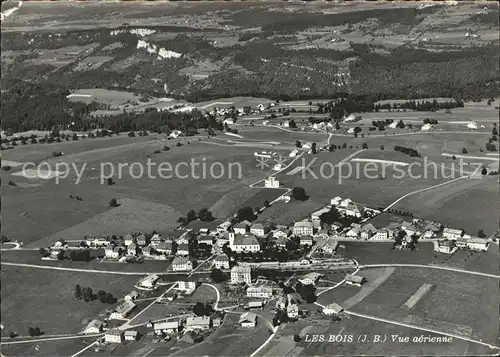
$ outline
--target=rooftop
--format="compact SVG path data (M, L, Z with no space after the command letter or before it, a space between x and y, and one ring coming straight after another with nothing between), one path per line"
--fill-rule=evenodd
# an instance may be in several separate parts
M248 312L246 312L242 314L239 319L239 323L245 322L249 322L256 323L257 317L254 313Z
M239 234L236 234L234 240L233 244L236 245L259 245L258 239L257 239L255 235L248 233L243 235Z

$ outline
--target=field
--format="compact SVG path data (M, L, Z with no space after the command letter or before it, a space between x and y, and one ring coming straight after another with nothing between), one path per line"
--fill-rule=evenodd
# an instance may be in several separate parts
M441 331L479 339L494 344L498 342L498 282L494 279L474 276L461 273L420 268L396 268L395 272L378 288L360 303L353 307L352 311L373 315L420 326L434 328ZM421 300L409 311L401 307L411 295L424 283L435 285L435 289Z
M37 357L41 356L48 357L62 357L71 356L94 342L97 338L93 337L94 338L86 338L63 340L50 341L24 344L6 345L1 346L1 351L4 356L30 356Z
M112 307L97 301L90 303L74 299L75 284L79 284L83 287L89 286L95 291L102 289L111 293L116 297L120 297L131 291L138 277L134 276L115 276L103 274L82 273L42 270L18 267L2 266L2 322L6 328L2 330L2 336L10 331L14 331L25 337L28 333L28 328L37 326L47 335L77 333L85 327L84 321L89 321L97 316L99 312ZM20 278L23 283L19 284Z
M497 204L493 204L492 198L498 196L498 178L494 176L477 180L473 179L460 180L459 182L410 196L393 207L395 209L412 212L417 217L439 221L447 226L464 229L470 234L474 235L482 228L487 235L493 234L499 228L498 223L500 212Z
M339 249L337 250L337 254L344 257L355 259L362 265L367 264L429 264L433 258L433 244L429 242L419 242L414 251L396 250L392 250L393 243L389 242L375 242L371 243L363 242L354 242L344 241L339 244Z
M27 243L34 242L46 236L56 237L58 232L78 237L91 231L112 234L122 234L132 231L168 230L176 226L178 218L184 215L191 209L209 208L224 198L224 207L229 207L233 214L247 199L250 204L263 205L265 199L272 200L281 190L272 191L252 189L244 199L227 195L241 188L247 190L248 185L265 177L265 172L256 167L252 149L244 148L234 148L229 151L225 147L198 143L196 139L183 140L183 147L174 147L174 141L156 140L152 137L131 142L132 138L81 140L75 142L56 144L59 146L28 145L14 149L5 158L11 161L24 162L46 160L54 168L56 164L67 164L70 172L68 176L57 184L54 180L23 179L17 176L14 181L39 185L35 187L6 187L3 199L5 214L4 234ZM101 183L101 175L112 175L112 167L115 171L113 177L115 184L111 186ZM65 155L58 158L48 158L48 150L64 150ZM111 198L116 198L121 206L111 210L108 205ZM156 150L167 144L171 147L171 151L152 154ZM159 166L170 167L170 171L159 171ZM147 160L151 158L150 175L148 175ZM70 195L82 197L82 201L69 198ZM81 175L81 181L77 180L78 175L76 169ZM35 153L37 147L41 148L41 152ZM252 195L257 200L252 203ZM142 216L142 224L137 220ZM139 174L142 165L143 175Z

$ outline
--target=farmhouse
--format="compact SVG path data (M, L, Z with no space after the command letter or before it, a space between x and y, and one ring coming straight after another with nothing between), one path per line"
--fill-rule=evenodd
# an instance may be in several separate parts
M172 265L172 267L173 271L191 271L193 268L192 262L187 258L183 257L177 257L173 260Z
M379 231L378 229L374 236L370 237L373 239L378 240L385 240L392 239L393 237L393 231L392 231L388 229L380 229Z
M444 227L442 234L443 237L447 239L455 240L463 236L463 231L459 229L445 228Z
M159 276L155 274L152 274L148 275L139 281L138 285L147 288L152 288L155 286L159 279Z
M248 266L236 266L231 269L231 283L235 284L236 283L243 283L250 284L251 282L251 268Z
M154 332L157 334L163 334L161 333L172 334L178 332L179 328L179 322L177 321L174 321L170 322L160 322L154 323Z
M310 235L304 235L300 237L300 244L301 246L305 245L312 246L313 244L313 237Z
M287 315L290 319L294 319L298 318L299 313L299 309L298 305L293 303L289 303L286 309L287 313Z
M125 246L127 246L131 244L132 242L133 244L133 236L130 234L126 234L124 238L124 242Z
M138 292L134 290L129 293L130 294L125 295L124 300L132 301L136 300L139 296Z
M348 285L352 285L356 286L361 287L364 282L365 282L365 278L361 276L349 274L347 274L345 280L346 278L346 282Z
M439 240L435 245L435 250L438 252L445 254L452 254L458 249L456 246L455 241L451 240Z
M360 237L362 239L367 240L371 238L373 234L377 231L375 227L371 224L366 224L361 228Z
M177 246L177 248L176 255L183 256L188 256L189 254L189 248L188 244L181 244Z
M124 336L126 341L136 341L138 336L138 331L134 330L127 330L126 332L125 330Z
M270 178L265 179L265 187L268 188L279 188L280 184L279 180L272 176L268 177Z
M252 224L252 223L246 220L243 221L238 223L234 226L234 233L237 234L246 234L248 231L249 233L249 228Z
M267 234L269 229L268 226L262 223L256 223L252 225L250 229L250 233L255 235L258 237L263 237Z
M264 302L262 301L251 301L245 306L249 309L258 308L263 308L264 304Z
M163 238L157 233L152 236L150 241L152 245L154 245L158 244L158 243L163 241Z
M286 237L280 236L276 241L275 243L277 247L280 247L285 248L287 243L290 240Z
M331 303L323 308L323 312L324 314L329 316L334 315L336 315L340 313L344 310L341 306L335 303Z
M87 236L86 239L86 244L89 246L102 247L107 246L111 243L110 242L106 236L101 236L97 237L91 236Z
M115 247L109 246L105 248L105 257L113 259L117 259L119 258L121 254L120 253L121 251L119 247Z
M215 259L214 260L214 264L215 268L220 269L229 269L230 265L229 264L229 258L226 254L222 253L222 254L217 255Z
M458 248L468 248L472 250L479 251L487 251L488 249L489 243L487 239L479 238L459 238L456 240L456 244Z
M123 333L121 330L115 329L111 329L105 332L105 342L110 343L122 343L124 339Z
M137 245L133 242L129 244L127 248L127 254L135 256L137 253Z
M137 246L138 245L142 247L146 245L147 245L147 238L145 234L140 234L136 239Z
M356 227L352 227L346 234L346 238L351 239L358 239L358 238L360 234L360 228Z
M186 319L186 324L185 328L187 331L198 330L202 330L209 329L211 324L211 318L208 316L191 316Z
M254 314L250 312L246 312L242 314L239 319L239 323L242 327L247 328L254 328L256 325L257 319L257 315Z
M95 319L94 319L86 326L83 332L85 334L94 334L102 332L103 324L103 322L99 320Z
M225 232L223 233L217 237L217 246L220 248L222 248L224 245L229 243L229 237L230 233L229 232ZM231 232L231 234L235 234L233 233Z
M319 273L312 272L305 275L305 276L299 279L299 282L303 285L315 285L318 281L323 275Z
M198 244L214 245L213 244L213 237L209 235L199 235L197 239L198 240Z
M339 241L330 241L321 247L321 249L324 253L331 254L335 254L336 251L339 243L337 242Z
M253 234L248 233L243 235L239 234L234 235L230 235L229 247L232 251L237 252L257 252L261 250L260 245L257 239Z
M290 233L286 230L281 228L281 229L274 230L272 233L273 238L278 239L281 237L283 238L287 238L289 234Z
M158 242L160 243L156 244L155 249L157 252L162 253L168 255L172 254L172 243L170 242Z
M130 312L134 309L136 305L132 302L128 300L123 300L115 309L110 315L109 319L116 319L121 320L126 318Z
M193 280L182 280L177 282L177 290L180 290L185 294L189 295L195 291L197 286L197 282Z
M293 229L293 234L297 236L308 235L313 235L314 231L314 230L312 222L306 221L295 222Z
M247 297L262 298L271 298L273 294L273 290L272 287L266 286L249 286L247 289L246 293Z

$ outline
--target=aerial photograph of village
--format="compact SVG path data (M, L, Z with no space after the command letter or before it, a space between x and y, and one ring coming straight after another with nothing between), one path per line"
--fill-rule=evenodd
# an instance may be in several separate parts
M1 212L0 357L136 357L189 356L193 357L424 356L498 356L500 352L500 260L499 91L500 79L499 2L490 1L308 1L7 1L1 1Z

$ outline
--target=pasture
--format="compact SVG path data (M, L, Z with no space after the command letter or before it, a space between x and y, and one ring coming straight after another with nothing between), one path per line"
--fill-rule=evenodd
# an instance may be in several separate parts
M380 286L360 303L353 307L353 311L377 316L425 327L434 328L439 331L451 333L473 338L494 344L498 343L498 283L496 279L479 277L462 273L422 268L396 268L395 272ZM418 302L410 311L406 310L402 306L424 283L433 284L435 289Z
M498 228L498 219L500 212L497 202L498 194L498 176L490 176L479 179L464 179L454 183L423 192L410 196L396 204L393 208L397 210L409 211L413 213L416 217L438 221L450 227L465 229L467 233L474 235L482 228L487 235L494 233Z
M175 140L156 140L152 136L133 142L132 138L89 139L57 144L66 154L59 158L47 157L49 153L34 153L35 147L39 146L45 150L54 150L57 146L41 145L28 145L11 151L14 155L6 157L11 161L22 162L44 160L53 168L58 164L69 169L69 174L58 183L54 180L26 179L18 176L13 181L39 185L35 187L6 187L3 199L5 212L4 231L7 236L29 243L47 236L56 237L58 232L80 239L83 233L122 234L139 230L168 230L176 227L178 218L192 209L210 208L225 196L222 206L227 207L234 213L239 208L238 204L243 203L255 196L255 205L263 205L265 199L275 198L274 191L249 189L248 185L266 177L266 173L256 166L253 150L246 148L235 148L228 150L224 147L199 143L196 138L184 140L181 147L174 146ZM249 196L233 197L230 193L240 189L247 190ZM108 204L111 198L116 198L121 206L111 210ZM153 154L167 144L172 149ZM108 185L104 177L113 177L114 185ZM83 200L70 199L79 195Z
M116 276L104 274L80 273L72 272L43 270L20 267L1 266L2 278L2 322L6 328L2 330L2 336L10 331L14 331L23 336L27 336L29 327L39 327L46 335L57 334L66 334L77 333L85 327L84 321L89 321L97 316L102 310L112 308L113 306L96 301L89 303L74 298L75 285L79 284L83 287L91 287L94 291L103 290L111 293L118 298L129 292L138 278L137 276ZM21 278L23 284L19 284Z
M34 343L7 345L0 346L3 356L10 356L55 357L64 357L71 356L89 345L95 341L97 337L88 337L86 338L62 340L47 341Z

